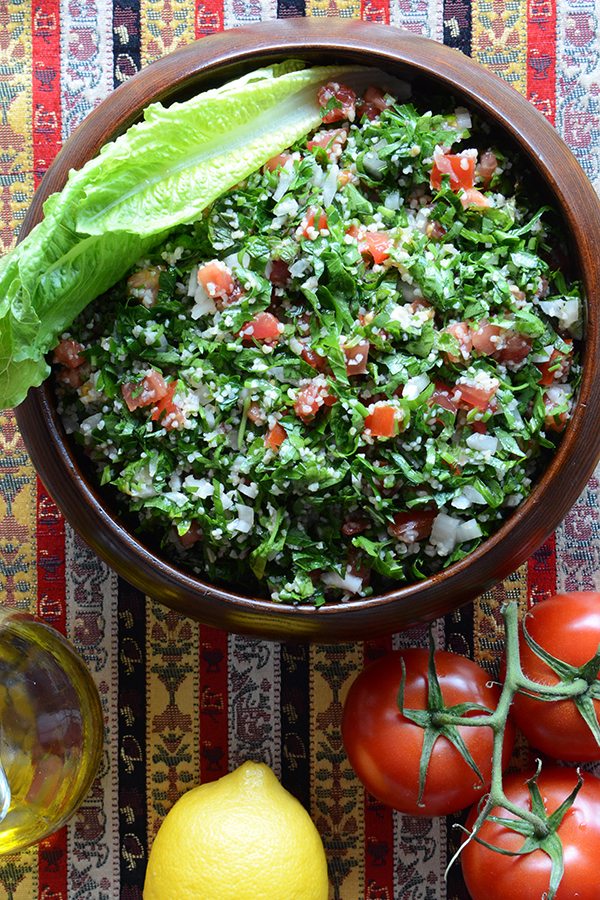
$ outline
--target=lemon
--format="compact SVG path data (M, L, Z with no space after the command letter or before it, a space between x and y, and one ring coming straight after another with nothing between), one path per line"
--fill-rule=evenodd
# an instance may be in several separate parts
M326 858L318 831L302 805L283 788L270 768L264 764L246 762L237 769L215 782L201 785L184 794L172 808L161 825L151 849L143 894L144 900L328 900L328 884Z

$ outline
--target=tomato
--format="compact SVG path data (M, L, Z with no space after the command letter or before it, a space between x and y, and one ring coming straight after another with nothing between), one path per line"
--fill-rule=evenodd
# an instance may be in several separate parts
M486 150L482 154L477 165L476 170L477 173L483 181L484 186L488 186L490 181L498 166L498 161L494 153L490 150Z
M430 175L430 186L436 190L441 188L443 175L450 175L450 187L453 191L457 191L461 188L465 190L473 188L475 169L475 160L473 156L467 156L451 154L436 155L434 161Z
M318 89L317 98L319 104L322 108L327 106L330 101L335 100L336 104L333 108L324 113L322 120L325 124L345 120L354 121L355 115L356 95L353 89L347 85L334 82L330 82Z
M485 195L475 188L468 188L463 191L460 197L461 204L465 209L470 206L474 206L482 208L486 208L491 206L491 202Z
M389 234L385 232L371 232L366 230L364 226L359 226L353 225L346 231L349 235L357 240L358 248L361 254L371 256L374 264L380 264L388 258L393 242Z
M179 542L184 549L189 549L203 539L203 533L199 524L197 521L192 521L189 530L184 534L179 536Z
M265 446L269 449L275 452L285 440L287 436L285 429L277 422L265 437Z
M550 358L545 362L535 364L540 371L541 377L538 382L541 386L548 386L552 385L554 381L558 381L569 373L570 365L570 353L565 353L553 348Z
M151 415L151 419L160 423L161 427L167 430L171 430L179 427L184 423L184 418L183 414L173 399L177 386L177 381L174 381L167 385L165 394L152 409Z
M318 237L321 230L327 230L327 217L325 213L310 207L303 218L299 230L302 235L310 240L314 240Z
M531 351L532 345L532 339L516 332L505 332L501 345L495 353L494 358L501 363L510 363L517 364L521 362L528 356Z
M465 882L473 900L539 900L547 895L550 879L551 861L548 855L539 848L525 855L502 855L473 840L465 846L460 857ZM584 783L571 808L564 817L556 832L563 845L565 871L554 900L596 900L600 895L600 869L598 865L598 851L600 847L600 780L587 773L583 773ZM554 812L575 787L577 780L576 771L568 768L550 767L542 770L537 782L548 814ZM518 851L523 845L524 837L498 823L487 820L478 834L482 840L513 852ZM503 780L507 799L531 810L529 791L523 773L510 775ZM490 814L510 819L515 817L504 809L494 808ZM477 809L473 809L465 826L471 829L476 817Z
M322 372L326 370L328 365L326 357L324 357L308 346L304 346L301 353L301 357L306 363L319 372Z
M319 381L313 381L303 387L299 392L294 405L295 414L304 422L309 423L323 406L332 406L338 399L334 396L329 394L328 385Z
M279 168L283 167L292 157L289 153L282 153L275 156L268 160L265 164L265 168L270 171L274 171Z
M357 109L359 116L365 116L371 120L379 116L381 112L387 108L384 92L379 88L375 86L371 86L365 91L363 99L358 105Z
M343 349L346 361L346 371L349 376L366 374L367 370L368 357L370 346L370 342L362 339L359 343L351 347L344 346Z
M386 438L395 436L398 430L398 410L393 406L384 402L375 403L372 410L366 417L364 421L364 430L369 431L372 436Z
M388 532L398 540L408 544L420 541L428 537L431 533L433 522L437 514L437 509L425 509L419 510L416 509L397 513L395 513L393 523L388 525Z
M458 355L448 352L445 355L447 362L455 364L462 363L470 358L471 351L473 347L472 333L469 325L465 322L458 322L447 327L445 331L455 338L458 342L459 346L459 351Z
M228 298L233 292L235 282L232 273L225 264L217 260L213 260L200 267L197 274L198 280L209 297L224 299Z
M251 320L244 325L239 333L242 338L243 343L251 344L254 340L265 342L276 342L281 335L280 322L274 315L268 312L260 312Z
M275 259L271 261L269 277L270 282L275 286L284 287L289 281L290 277L289 265L283 260Z
M473 349L479 354L487 356L491 356L496 352L505 332L500 326L494 325L482 319L477 328L472 333L472 341Z
M128 295L140 301L147 307L153 306L157 301L159 290L160 274L164 270L162 266L152 266L133 273L127 280L127 289Z
M435 389L429 401L432 406L437 406L455 413L458 411L458 407L452 397L454 389L442 382L435 382Z
M348 537L350 537L361 533L368 529L372 522L366 517L357 514L346 519L341 528L342 534Z
M403 813L428 816L447 815L477 801L485 794L491 776L492 730L484 727L473 728L461 726L458 730L483 776L484 784L446 737L440 736L434 744L426 779L422 805L418 804L420 759L425 731L401 714L397 701L402 675L402 659L406 667L405 709L426 709L428 650L410 649L383 657L362 671L351 686L343 711L342 736L351 765L369 792L376 798ZM496 707L500 689L490 684L489 674L470 659L439 650L435 655L435 663L444 703L449 707L464 702L480 704L491 709ZM509 725L506 732L504 760L508 762L514 737L514 729Z
M141 384L130 383L126 383L121 386L121 392L129 411L134 411L135 409L155 404L167 395L167 384L161 374L154 370L150 370L144 378Z
M537 643L554 657L576 667L582 666L594 656L600 644L600 593L581 592L556 595L535 605L526 619L526 628ZM517 724L533 746L555 758L578 762L600 760L600 748L580 713L572 700L544 702L517 693L513 702L513 715ZM522 667L525 674L534 681L546 684L556 684L560 678L528 647L521 633L520 643ZM592 700L596 715L600 717L600 700Z
M341 128L318 132L314 135L312 139L307 142L307 149L312 150L318 148L325 149L327 155L330 159L337 160L341 155L343 147L347 140L348 132L345 128Z
M458 383L455 388L454 401L460 408L467 409L477 408L483 412L487 409L497 390L498 384L485 388L463 383Z
M81 354L84 349L83 345L76 341L71 339L63 339L55 349L53 355L53 362L60 364L69 369L75 369L84 364L86 360Z

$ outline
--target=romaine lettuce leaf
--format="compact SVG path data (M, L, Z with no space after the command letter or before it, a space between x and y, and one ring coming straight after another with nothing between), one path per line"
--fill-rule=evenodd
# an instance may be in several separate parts
M354 69L350 67L318 67L304 70L302 63L293 60L248 74L228 84L167 108L157 103L146 110L144 122L133 126L77 172L71 172L64 189L46 200L43 220L16 248L0 261L0 409L21 403L30 387L39 385L50 372L44 357L85 306L119 280L136 261L164 239L170 228L197 220L209 203L321 123L317 99L317 85Z

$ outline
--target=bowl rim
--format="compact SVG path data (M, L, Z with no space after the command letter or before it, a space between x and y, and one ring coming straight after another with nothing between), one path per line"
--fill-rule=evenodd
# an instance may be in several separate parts
M600 441L596 425L600 412L600 311L600 255L594 245L594 233L600 233L600 201L572 153L545 118L512 87L459 52L409 32L365 22L329 20L290 19L258 24L223 32L189 44L151 64L109 95L77 128L46 173L23 222L21 238L42 218L42 203L50 193L62 188L70 168L78 168L107 141L130 126L149 102L169 100L195 82L231 77L232 70L292 56L313 60L320 55L364 61L366 55L382 68L405 68L440 83L484 113L514 141L546 182L571 232L588 301L588 314L579 400L560 445L530 494L498 531L464 559L425 580L364 599L320 607L283 605L214 586L165 562L129 532L81 470L62 429L48 382L33 390L16 410L18 425L37 471L69 522L109 565L136 587L170 607L210 625L269 638L338 641L382 635L433 618L474 598L520 566L557 526L586 484L600 454ZM545 502L552 487L555 492L550 510Z

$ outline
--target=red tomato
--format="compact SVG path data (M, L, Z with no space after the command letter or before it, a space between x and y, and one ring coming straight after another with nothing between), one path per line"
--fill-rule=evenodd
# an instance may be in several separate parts
M346 371L349 376L354 375L361 375L366 374L367 370L368 357L370 346L370 342L362 339L359 343L352 347L344 347L343 350L346 360Z
M477 328L472 333L472 339L473 349L478 353L482 355L491 356L496 352L505 332L500 326L494 325L482 319Z
M290 154L286 153L282 153L275 156L268 160L265 164L265 168L270 171L274 171L278 168L282 167L292 158Z
M440 190L442 183L442 176L447 174L450 178L450 186L453 191L457 191L462 188L466 190L473 187L475 170L475 161L474 157L451 154L447 154L437 157L433 164L430 176L430 186L436 190Z
M69 369L75 369L84 364L86 360L81 354L84 348L82 344L72 339L63 339L55 349L53 355L53 362L60 364Z
M154 404L163 399L167 393L167 384L162 376L156 370L151 370L144 378L141 385L133 383L126 383L121 386L121 392L129 411Z
M332 406L338 399L329 393L327 384L319 381L313 381L303 387L299 392L294 405L295 414L304 422L309 423L323 406Z
M363 99L357 107L357 111L360 116L366 116L371 120L377 117L381 112L387 108L387 105L383 91L379 87L371 86L365 91Z
M178 406L173 402L173 397L177 387L177 381L174 381L167 385L166 393L153 408L150 418L154 421L160 422L160 426L167 430L171 430L179 427L183 424L184 418L182 413Z
M408 544L420 541L428 537L431 533L433 522L437 514L437 509L425 509L419 510L415 509L397 513L395 514L393 523L388 525L388 532L398 540Z
M269 449L275 452L285 440L287 436L285 429L277 422L265 437L265 446Z
M372 522L366 517L357 514L345 520L341 528L341 531L345 536L350 537L361 533L368 529Z
M184 549L189 549L203 539L203 534L198 522L192 521L189 530L184 534L179 536L179 542Z
M444 409L454 412L458 412L458 406L452 398L454 388L451 387L442 382L435 382L435 389L429 401L432 406L438 406Z
M322 119L324 123L330 123L345 120L354 121L355 115L356 95L352 88L347 85L334 82L330 82L319 88L317 95L318 104L323 108L334 98L340 105L333 108L324 114Z
M535 364L541 373L541 377L538 382L541 386L549 386L564 377L569 372L570 366L570 357L569 353L564 353L554 348L548 361Z
M288 264L284 261L279 259L273 259L271 263L269 278L270 282L275 286L283 287L287 284L290 278L290 273Z
M484 412L487 409L497 390L498 384L489 388L484 388L459 382L455 387L454 401L460 408L467 409L477 408Z
M554 657L576 667L582 666L594 656L600 644L600 593L589 592L556 595L535 605L526 619L527 630L537 643ZM517 694L514 699L512 708L515 721L533 746L557 759L582 762L600 760L600 748L572 700L545 702ZM555 684L560 680L550 667L535 655L521 635L520 643L523 672L531 679L542 684ZM600 717L600 700L592 700L596 715Z
M465 209L470 206L476 206L482 208L486 208L491 206L491 202L485 195L475 188L468 188L460 195L460 200L462 205Z
M310 366L319 372L322 372L326 370L328 365L326 357L321 355L309 347L305 346L301 353L301 358Z
M486 188L498 166L498 161L494 153L490 150L486 150L482 154L476 169L477 173L481 178Z
M458 322L447 327L445 331L451 335L458 341L459 347L459 355L448 352L445 355L447 361L454 364L463 363L470 358L471 351L473 346L472 333L469 325L465 322Z
M521 362L528 356L531 351L532 345L532 339L516 332L508 331L504 336L501 346L494 355L494 358L501 363L512 363L517 364Z
M233 292L235 283L232 273L225 264L217 260L214 260L200 267L197 274L198 280L209 297L224 299L230 297Z
M366 250L371 256L375 264L379 264L389 257L389 252L392 245L392 240L389 235L384 232L370 232L368 230L364 236L364 242L366 246Z
M310 151L316 148L325 148L328 158L337 160L341 155L343 147L347 140L348 132L345 128L340 128L317 132L307 143L307 147Z
M276 342L281 335L280 326L280 321L272 314L268 312L260 312L251 320L244 325L239 333L242 338L243 343L250 344L254 341L272 342Z
M384 402L375 403L372 413L368 414L364 421L364 430L370 431L371 435L375 437L393 437L398 432L398 423L397 414L398 410L394 407Z
M397 702L402 675L401 659L406 667L405 709L426 709L428 650L410 649L383 657L361 672L351 687L343 710L342 737L351 765L369 792L376 798L403 813L428 816L447 815L477 801L485 794L491 776L492 732L489 728L460 727L459 731L484 778L483 784L453 745L441 735L434 745L426 779L422 805L418 805L419 766L425 731L402 715ZM447 707L468 701L494 709L499 697L499 689L489 683L489 674L469 659L444 651L436 651L435 662L442 695ZM515 732L509 724L506 734L504 760L508 763Z
M247 411L247 418L255 424L259 425L264 424L266 420L266 416L263 410L258 403L251 403Z
M537 900L548 895L552 860L539 848L529 854L508 856L492 850L473 840L466 845L460 857L465 882L472 900ZM556 832L563 845L565 870L554 900L596 900L600 895L600 870L598 866L598 850L600 846L600 781L588 773L583 773L584 783L571 808L564 817ZM541 771L538 783L547 813L552 813L572 791L577 781L576 771L568 768L550 767ZM526 838L502 825L487 820L478 834L482 840L512 852L518 851ZM523 773L510 775L503 780L507 799L531 810L529 791ZM490 814L509 819L515 818L513 814L495 807ZM472 828L478 809L472 809L466 824L466 828Z
M310 240L315 240L322 229L327 229L327 218L325 213L310 207L303 218L300 226L301 234Z

